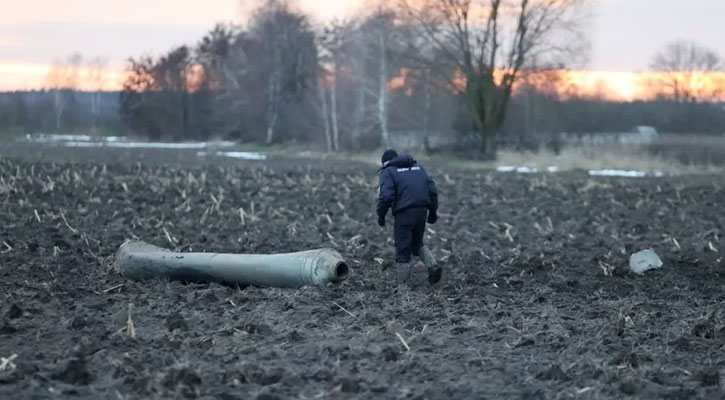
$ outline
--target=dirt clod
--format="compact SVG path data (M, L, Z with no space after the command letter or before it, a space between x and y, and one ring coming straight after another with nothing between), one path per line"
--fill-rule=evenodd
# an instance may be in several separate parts
M700 381L703 386L719 386L721 382L721 378L720 371L715 368L711 368L704 370L700 371L697 375L697 379Z
M621 384L619 388L622 393L628 395L633 395L637 393L638 391L638 386L635 382L629 381Z
M22 309L16 304L12 304L6 314L7 319L16 319L22 317L23 313Z
M179 330L184 331L188 330L188 326L187 323L181 314L175 313L166 318L166 324L169 331Z
M566 381L570 379L568 375L563 371L559 365L553 365L548 368L540 372L536 376L536 378L542 380L547 380Z
M612 360L610 364L613 365L624 368L639 368L642 364L642 359L637 353L631 352L624 352L619 354Z
M279 396L271 393L262 393L258 395L257 395L256 399L259 400L282 400L282 397Z
M163 385L168 388L174 390L179 390L186 397L194 397L198 396L198 391L197 386L202 385L202 380L196 372L187 367L182 367L180 368L173 368L165 374L163 381Z
M716 327L713 321L707 320L699 323L694 326L693 330L693 334L698 337L705 339L712 339L716 334Z
M52 378L71 384L78 385L88 385L93 381L93 377L88 370L87 363L84 356L79 355L71 358L61 365L59 369L52 374Z
M348 393L357 393L361 391L361 386L358 380L354 378L341 378L340 381L341 391Z

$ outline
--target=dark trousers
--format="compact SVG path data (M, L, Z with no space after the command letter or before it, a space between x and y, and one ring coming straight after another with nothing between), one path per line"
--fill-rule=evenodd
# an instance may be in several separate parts
M419 255L419 251L423 244L427 214L427 209L423 208L412 208L398 212L395 216L394 227L394 236L396 252L396 263L407 263L411 261L411 255Z

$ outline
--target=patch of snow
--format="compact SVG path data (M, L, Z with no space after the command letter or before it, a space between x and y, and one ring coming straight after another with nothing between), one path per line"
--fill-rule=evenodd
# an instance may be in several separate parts
M499 172L506 172L527 173L537 173L538 169L534 167L530 167L504 166L500 166L495 169Z
M657 177L663 177L664 173L660 171L645 171L627 170L605 169L600 170L589 170L588 172L589 176L608 177L625 177L634 178Z
M101 142L91 142L73 141L69 141L71 142L67 142L63 143L64 146L69 147L101 147L105 144Z
M531 174L540 172L537 167L521 166L498 166L495 171L502 172L514 172L524 174ZM550 173L555 173L559 171L559 168L556 166L547 166L546 171Z
M25 140L35 143L55 143L69 147L101 147L124 148L153 149L200 149L226 147L234 146L237 143L230 141L192 142L151 142L129 141L126 137L118 136L96 137L88 135L62 134L51 134L31 135L29 134L25 136Z
M179 150L194 149L205 149L211 147L229 147L234 145L234 142L185 142L181 143L169 142L133 142L113 141L107 142L95 141L89 142L72 141L63 143L64 146L71 147L105 147L112 148L135 149L175 149Z
M253 152L231 151L222 152L224 151L219 151L215 153L218 156L234 158L249 160L267 160L267 155L261 153Z
M66 134L48 134L34 135L26 134L25 139L28 141L38 143L49 143L65 141L88 141L92 140L92 137L88 135Z

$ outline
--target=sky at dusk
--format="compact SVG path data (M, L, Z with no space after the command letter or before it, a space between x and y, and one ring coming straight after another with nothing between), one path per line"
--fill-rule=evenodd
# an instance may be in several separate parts
M49 66L55 59L64 58L73 52L80 52L85 58L104 57L116 74L109 74L108 88L117 87L125 61L129 57L148 53L158 55L176 45L196 43L216 22L241 22L247 10L254 8L258 0L32 0L0 0L0 90L24 89L41 87ZM627 84L627 73L646 70L653 53L666 42L677 39L687 39L706 45L725 58L725 0L594 0L593 17L588 27L591 43L590 62L587 69L600 71L594 76L613 76L622 86ZM348 16L360 8L362 0L299 0L300 7L319 21Z

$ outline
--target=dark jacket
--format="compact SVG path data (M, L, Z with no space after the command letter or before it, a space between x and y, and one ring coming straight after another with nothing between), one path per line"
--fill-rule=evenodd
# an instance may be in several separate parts
M392 160L379 171L380 190L377 205L377 212L379 217L384 217L391 207L394 215L403 210L411 208L426 208L432 213L436 213L438 206L438 196L435 184L422 167L408 154L402 154Z

